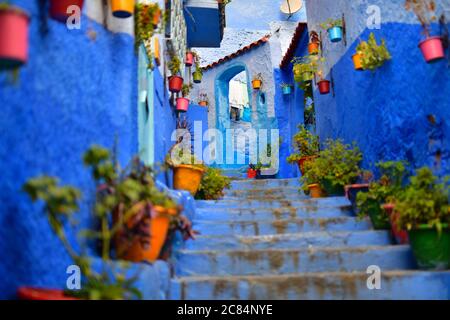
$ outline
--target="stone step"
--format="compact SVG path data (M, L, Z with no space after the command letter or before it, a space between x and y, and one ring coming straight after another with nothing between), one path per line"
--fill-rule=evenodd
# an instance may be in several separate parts
M299 218L303 219L316 218L329 218L350 216L354 216L350 206L323 206L319 207L315 206L306 206L297 208L292 207L270 208L235 209L229 208L202 208L196 210L195 220L199 221L203 220L214 221L243 221L266 220L273 220L294 219Z
M308 198L302 199L288 200L271 199L268 196L267 199L257 200L248 200L244 199L234 200L214 200L216 201L200 200L196 201L196 205L198 209L202 209L206 208L216 210L221 208L230 209L235 209L237 208L242 209L269 208L295 208L334 207L351 206L349 200L344 197L332 197L316 199Z
M315 272L351 272L355 271L364 272L370 265L377 265L383 270L402 270L414 269L416 265L411 250L409 246L370 246L366 247L342 247L326 248L320 247L305 249L277 249L255 250L237 250L195 251L184 250L177 253L177 258L179 262L176 272L177 276L190 276L207 275L214 276L237 275L256 275L260 274L269 275Z
M318 247L338 247L379 246L392 244L392 240L389 231L371 231L341 232L309 232L292 234L257 236L240 236L236 235L216 236L198 236L196 240L186 242L185 250L214 250L247 249L251 250L264 249L292 249Z
M220 200L235 200L239 199L243 200L254 199L260 199L268 197L275 199L285 199L294 200L296 199L305 200L310 198L303 193L298 187L289 187L287 188L281 188L263 189L241 190L226 190L224 193L224 197Z
M381 271L381 289L370 290L367 284L369 275L365 271L352 273L340 272L308 273L304 274L247 276L234 276L212 277L208 276L176 278L172 280L170 295L171 299L238 300L360 300L422 300L426 299L435 300L450 300L450 272L398 271Z
M243 190L256 189L269 188L267 189L273 188L296 187L300 187L300 181L297 177L293 179L274 179L258 180L252 179L233 181L231 183L231 190Z
M204 220L194 221L194 229L200 232L201 235L231 235L252 236L278 234L318 231L340 231L367 230L373 228L368 218L361 221L354 217L336 217L334 218L319 218L297 219L267 220L233 221L234 222L220 221L210 221Z

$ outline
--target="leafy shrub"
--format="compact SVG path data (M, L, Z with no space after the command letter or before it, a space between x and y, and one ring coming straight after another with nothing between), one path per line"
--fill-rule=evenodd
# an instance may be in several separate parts
M317 155L319 152L319 137L313 134L303 125L298 125L299 131L293 138L293 145L296 152L288 157L287 160L290 163L294 163L299 161L302 157L313 156Z
M361 60L363 69L368 70L374 70L382 66L386 61L391 59L391 56L386 46L385 40L383 38L381 45L377 44L374 33L371 33L367 42L363 41L359 43L356 49L357 53L361 55Z
M230 189L230 179L222 174L222 171L219 169L208 167L206 172L203 177L198 191L196 195L196 199L209 200L215 200L220 199L223 195L223 189Z

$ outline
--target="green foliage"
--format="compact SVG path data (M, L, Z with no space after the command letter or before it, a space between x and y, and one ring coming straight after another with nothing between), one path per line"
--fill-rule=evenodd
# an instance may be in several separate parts
M192 91L193 85L191 84L185 84L187 83L183 84L182 89L182 93L183 97L188 97L190 93L191 89Z
M325 30L328 30L334 27L343 27L343 23L342 19L335 19L329 18L324 22L320 24L320 27Z
M365 70L374 70L382 66L386 61L391 59L391 56L386 46L385 40L383 38L381 45L377 44L374 33L371 33L367 42L363 41L359 43L356 49L361 56L362 65Z
M319 136L312 134L303 124L298 126L299 131L293 138L293 144L295 151L295 153L289 156L286 160L290 163L294 163L300 160L302 157L318 155L319 151Z
M295 57L292 61L293 65L294 81L298 83L301 89L305 91L312 85L312 80L314 79L314 75L319 72L322 68L323 63L325 62L325 58L321 57L317 55L308 55L303 57ZM321 71L320 74L324 74Z
M328 192L332 189L343 189L344 186L355 182L361 173L360 164L362 160L362 154L359 149L355 144L351 145L345 144L340 140L327 140L325 144L325 149L319 153L319 157L313 161L305 163L305 174L301 179L303 183L303 190L307 192L308 190L308 184L318 183L324 190Z
M405 0L405 8L409 11L413 11L416 15L421 24L423 29L423 33L428 37L430 36L431 26L430 28L431 24L437 20L436 13L436 5L435 0Z
M398 221L400 226L409 230L424 225L435 228L440 232L444 226L442 225L450 223L450 207L449 203L450 191L450 184L449 186L450 177L446 177L440 181L432 172L429 168L424 167L416 171L416 175L410 178L410 184L396 196L396 205L395 210L400 216Z
M154 36L155 27L153 24L153 19L154 15L161 11L157 3L149 4L138 3L135 7L135 44L136 50L143 41L145 45Z
M179 74L181 69L181 62L180 58L176 55L174 54L168 64L168 68L170 71L172 76L174 76Z
M361 192L357 194L356 202L359 210L359 217L361 218L368 215L372 211L376 210L378 213L382 221L388 222L388 217L385 212L381 209L381 205L392 202L396 196L402 189L403 182L407 175L406 163L402 161L390 161L386 162L381 162L376 165L381 174L380 180L370 183L368 192Z
M253 78L253 80L258 80L263 81L263 77L261 73L256 74Z
M196 195L196 199L209 200L217 200L223 197L223 189L229 189L231 185L230 183L230 179L222 174L222 171L219 169L208 167L205 174L204 174L198 191Z

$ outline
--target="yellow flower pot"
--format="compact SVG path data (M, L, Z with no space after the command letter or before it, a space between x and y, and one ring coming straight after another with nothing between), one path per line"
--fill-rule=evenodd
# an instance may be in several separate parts
M179 190L183 190L188 191L194 196L197 192L201 182L205 170L195 166L189 165L179 165L173 168L173 181L174 189Z
M355 70L359 70L357 71L363 70L362 61L362 55L358 53L357 53L352 56L352 57L354 65Z
M128 18L132 16L134 12L135 4L135 0L112 0L111 3L112 12L115 17L120 18Z
M313 198L321 198L323 197L323 193L321 188L319 184L312 184L308 186L310 192L310 196Z

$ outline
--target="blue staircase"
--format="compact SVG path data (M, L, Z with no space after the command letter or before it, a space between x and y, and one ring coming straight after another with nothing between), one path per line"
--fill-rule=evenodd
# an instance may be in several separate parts
M233 181L231 190L227 191L223 201L197 201L197 211L194 227L202 233L197 240L188 242L185 248L177 252L174 278L171 283L170 299L223 299L227 300L248 299L398 299L450 299L450 272L418 272L409 246L392 245L389 231L373 231L369 221L359 221L352 215L349 202L344 198L309 199L299 192L299 179L274 180L253 180ZM367 267L377 265L381 270L381 289L369 290L367 284Z

